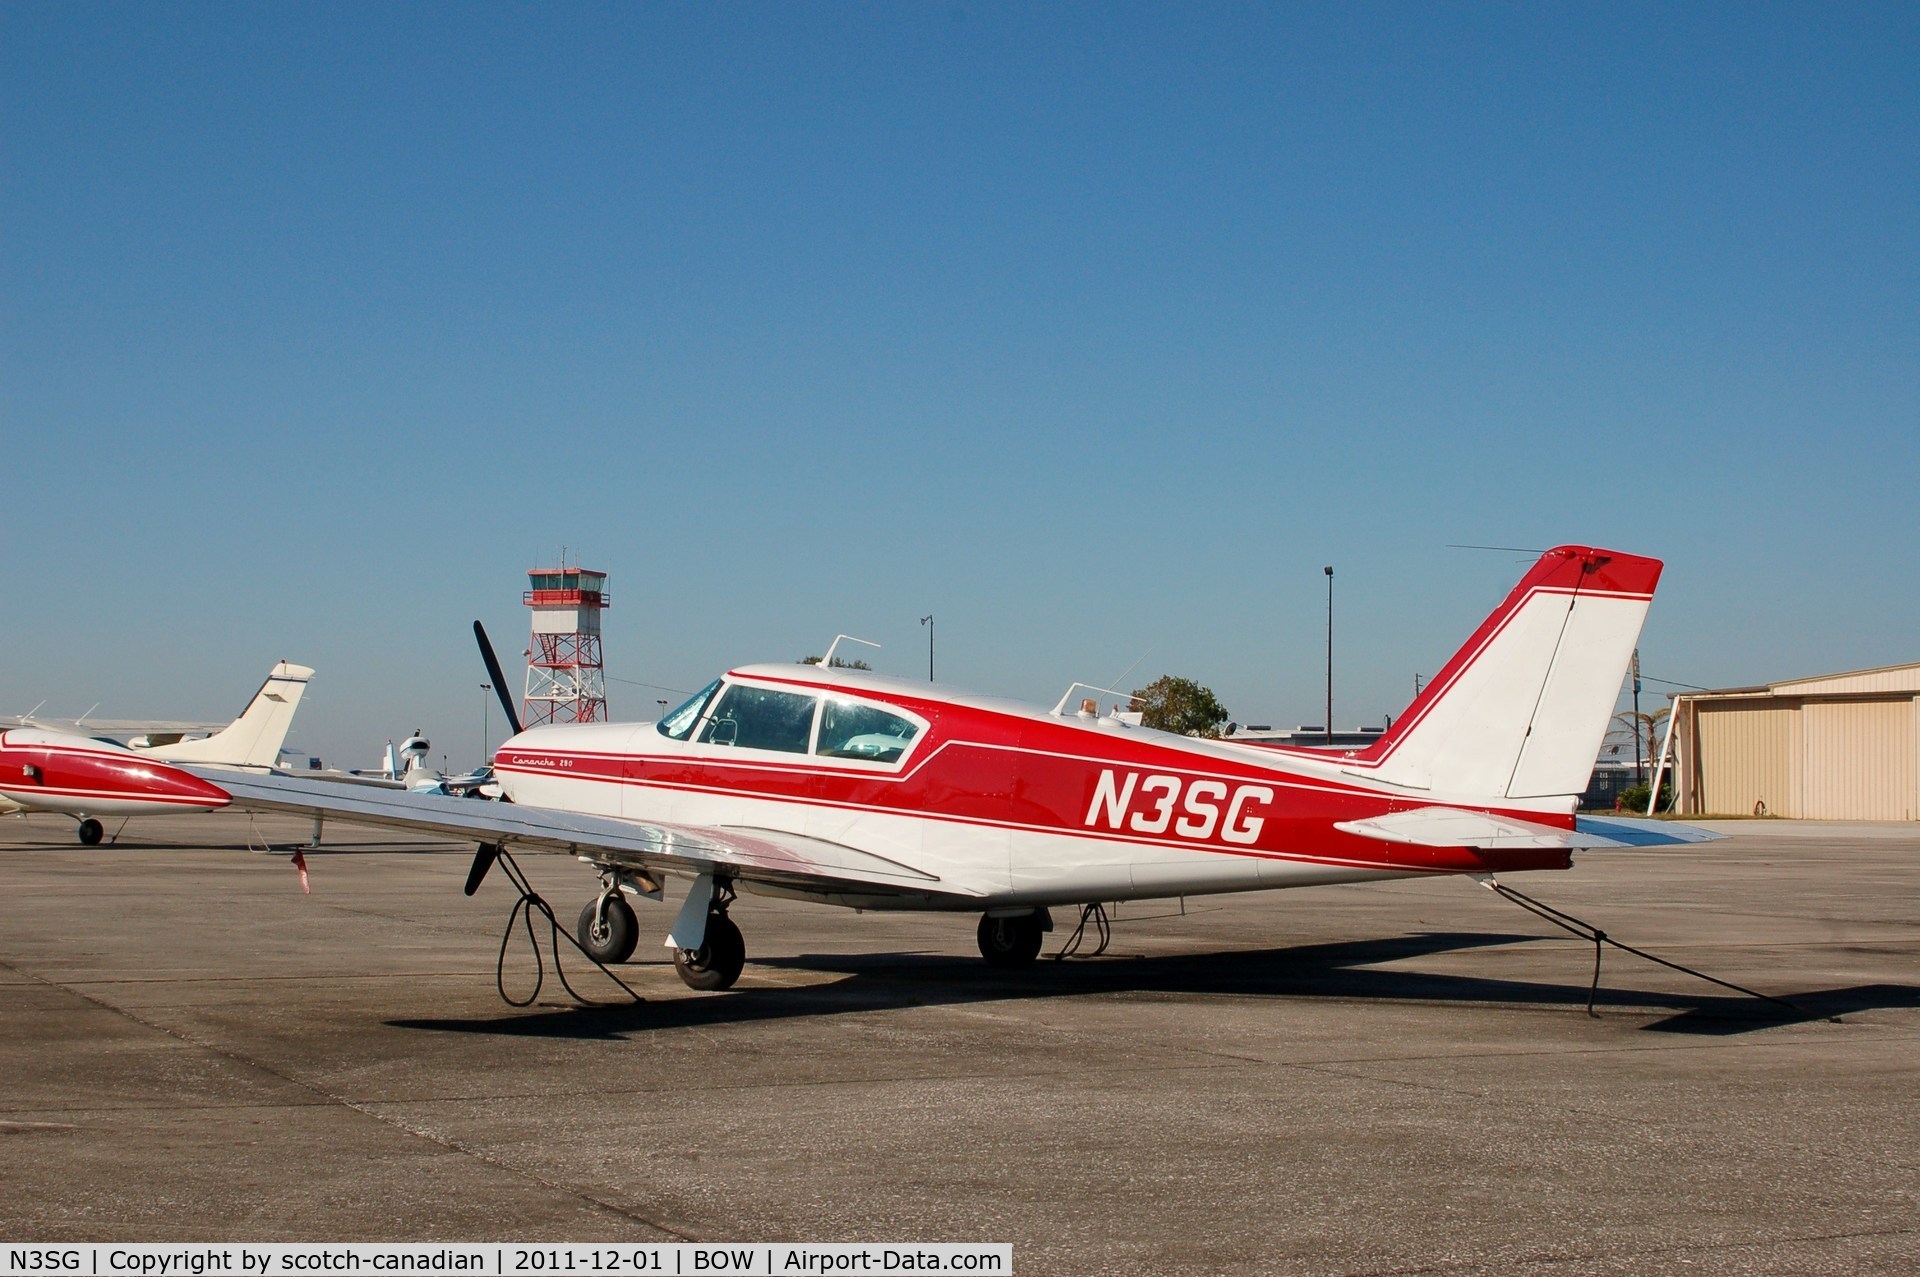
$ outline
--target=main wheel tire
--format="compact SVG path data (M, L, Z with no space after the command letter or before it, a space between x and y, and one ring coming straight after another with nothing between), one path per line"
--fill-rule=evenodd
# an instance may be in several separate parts
M704 941L697 950L676 949L673 959L679 976L689 987L704 991L719 991L731 987L740 975L745 961L744 940L737 926L724 914L709 915Z
M607 898L603 910L597 900L588 903L577 920L576 935L583 949L602 964L611 965L626 962L637 946L637 918L626 901L617 894ZM596 928L596 915L600 923Z
M88 818L81 821L78 827L78 838L81 843L89 846L97 845L103 841L104 830L100 821L92 818Z
M983 915L976 933L980 952L990 966L1007 969L1026 967L1035 961L1042 946L1046 919L1037 911L1030 914L1006 917Z

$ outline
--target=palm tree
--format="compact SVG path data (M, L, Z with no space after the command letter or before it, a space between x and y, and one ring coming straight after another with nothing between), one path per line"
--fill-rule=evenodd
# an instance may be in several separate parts
M1645 780L1645 763L1657 762L1658 744L1663 727L1671 708L1663 708L1653 713L1631 710L1616 714L1613 721L1621 731L1631 733L1636 753L1636 780Z

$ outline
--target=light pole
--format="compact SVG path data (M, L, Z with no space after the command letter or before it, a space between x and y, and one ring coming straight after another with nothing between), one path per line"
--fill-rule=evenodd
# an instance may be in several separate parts
M929 630L929 682L935 681L934 666L934 650L935 638L933 613L920 618L920 623Z
M1327 661L1326 686L1326 734L1325 743L1329 746L1333 744L1332 685L1333 655L1333 585L1334 569L1330 564L1323 568L1327 581Z
M1633 721L1632 722L1635 750L1635 783L1639 783L1644 779L1641 742L1642 720L1640 714L1641 675L1639 654L1637 647L1633 651L1631 661Z
M485 766L489 761L490 713L489 701L492 690L491 685L483 682L480 686L482 692L483 714L483 730L481 766Z

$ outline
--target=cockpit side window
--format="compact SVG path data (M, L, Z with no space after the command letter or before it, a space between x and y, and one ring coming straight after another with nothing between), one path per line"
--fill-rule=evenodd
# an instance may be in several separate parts
M697 738L701 743L803 754L808 751L817 700L814 696L734 683L722 695Z
M920 729L914 722L874 706L830 698L824 703L816 753L822 756L890 763L898 761Z
M658 729L662 735L678 740L688 740L700 717L701 711L711 700L723 681L717 678L659 722Z

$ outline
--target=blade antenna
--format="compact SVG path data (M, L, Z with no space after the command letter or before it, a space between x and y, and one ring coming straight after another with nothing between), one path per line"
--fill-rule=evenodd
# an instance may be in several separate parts
M839 634L829 646L826 655L821 658L819 664L820 668L825 669L831 667L838 644L842 641L849 641L878 649L883 646L878 643L862 639L846 634Z

